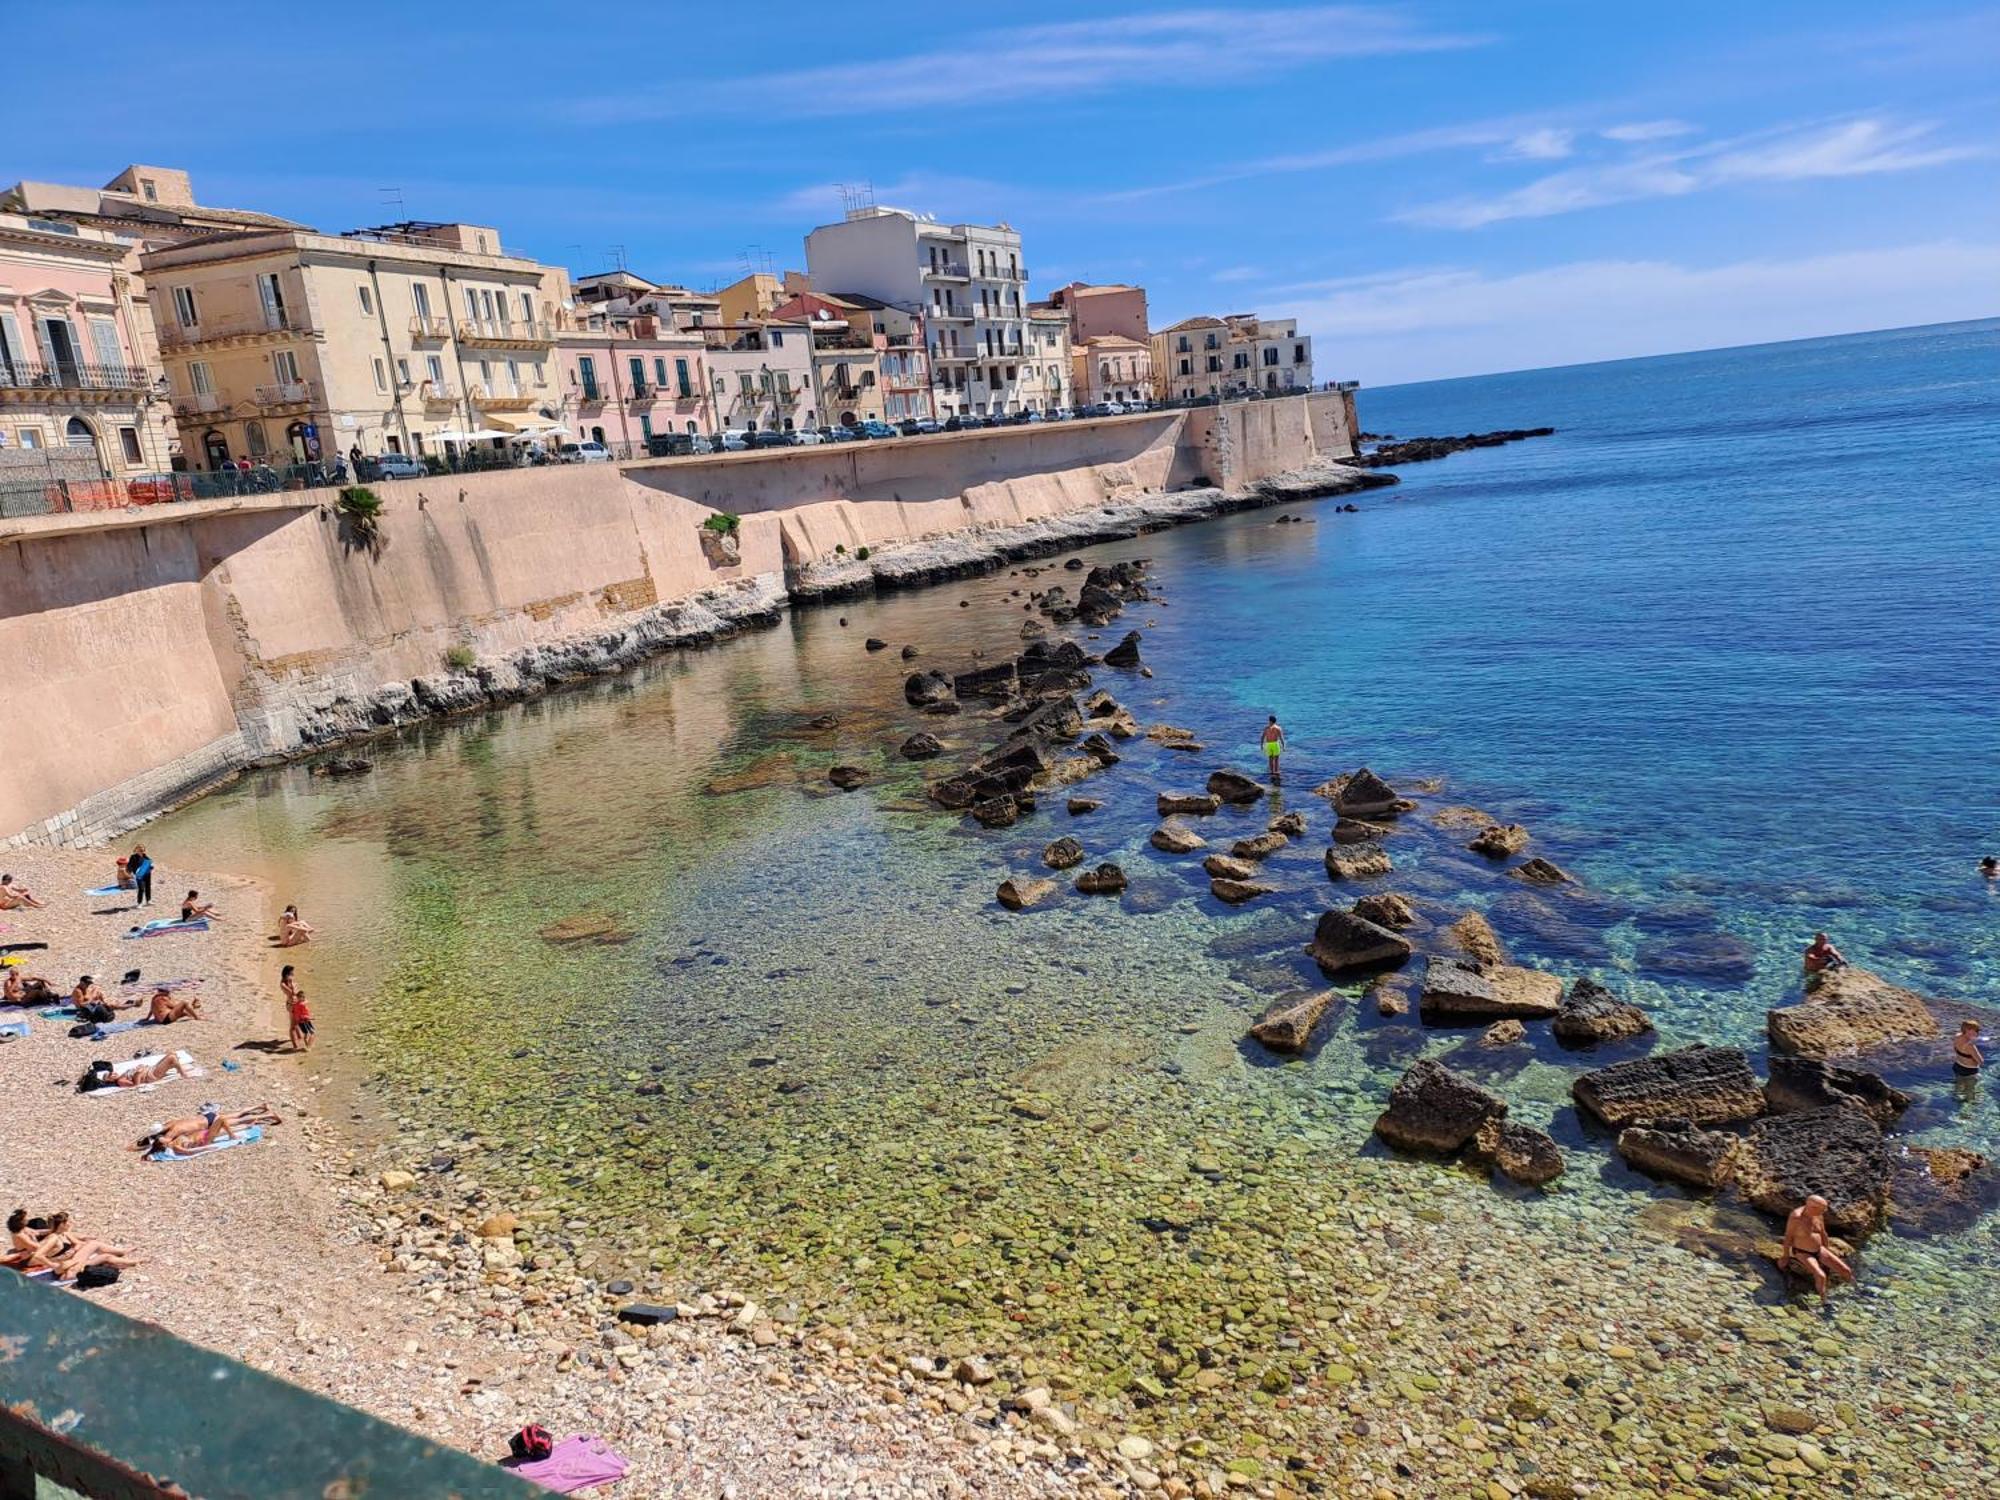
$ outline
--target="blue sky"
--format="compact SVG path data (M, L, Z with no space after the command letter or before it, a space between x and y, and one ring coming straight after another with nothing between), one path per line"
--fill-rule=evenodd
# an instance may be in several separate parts
M204 201L277 212L332 231L406 216L497 223L511 248L588 273L621 258L639 274L704 286L801 263L804 232L841 211L842 187L871 188L876 201L1021 229L1037 294L1070 278L1140 281L1159 325L1196 312L1293 313L1316 338L1318 374L1377 384L2000 313L2000 5L1802 3L1247 5L803 5L562 7L483 4L174 7L20 0L13 20L38 55L72 63L14 69L1 177L101 183L131 160L189 168Z

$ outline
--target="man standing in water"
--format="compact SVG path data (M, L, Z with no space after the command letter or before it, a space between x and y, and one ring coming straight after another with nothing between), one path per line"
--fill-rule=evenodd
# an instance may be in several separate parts
M1274 785L1281 782L1280 758L1285 742L1284 733L1274 713L1269 717L1262 736L1263 746L1268 759L1270 780Z
M1810 1276L1824 1303L1829 1300L1828 1271L1851 1283L1855 1280L1852 1270L1830 1247L1825 1221L1829 1203L1822 1195L1812 1194L1788 1216L1779 1261L1780 1269L1794 1269Z

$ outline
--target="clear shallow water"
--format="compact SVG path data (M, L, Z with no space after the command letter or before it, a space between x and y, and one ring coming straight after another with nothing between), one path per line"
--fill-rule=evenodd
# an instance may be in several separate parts
M1608 978L1654 1010L1664 1038L1756 1044L1813 928L1829 928L1851 956L1921 989L1989 1001L2000 994L1999 900L1972 867L2000 838L1991 582L2000 559L2000 324L1981 324L1362 393L1366 426L1403 435L1556 424L1558 436L1414 467L1352 515L1301 505L1296 527L1258 513L1091 551L1152 557L1163 604L1131 609L1154 680L1099 675L1142 719L1195 727L1210 749L1192 758L1133 740L1124 763L1081 787L1107 806L1072 822L1055 799L1016 829L985 834L927 812L894 744L919 724L967 749L996 735L989 723L916 719L900 700L905 662L860 648L869 633L951 667L1017 647L1024 577L1000 576L796 618L781 629L531 706L381 744L373 777L337 784L274 771L168 819L149 841L207 864L265 869L330 937L302 959L331 1034L420 1157L443 1140L496 1187L533 1182L592 1226L566 1247L607 1273L657 1271L670 1287L732 1277L809 1318L866 1324L905 1346L1006 1352L1011 1367L1068 1370L1093 1399L1180 1431L1241 1423L1305 1451L1323 1440L1304 1413L1271 1411L1271 1369L1366 1361L1343 1326L1345 1294L1380 1294L1368 1271L1317 1265L1335 1234L1373 1235L1380 1205L1418 1205L1443 1236L1520 1237L1544 1255L1585 1233L1628 1239L1637 1214L1679 1198L1624 1171L1567 1107L1580 1059L1541 1047L1490 1059L1349 1004L1313 1059L1280 1067L1240 1037L1269 997L1320 983L1298 949L1333 896L1318 864L1327 814L1305 788L1360 761L1521 821L1596 893L1587 903L1544 904L1430 832L1399 836L1392 879L1440 914L1478 904L1522 957ZM1381 1157L1366 1132L1389 1082L1424 1048L1476 1068L1576 1154L1560 1195L1525 1199ZM1289 729L1288 796L1315 831L1267 866L1281 893L1240 911L1213 903L1196 865L1148 849L1156 788L1195 788L1213 764L1251 764L1266 711ZM1864 1337L1888 1343L1994 1246L1986 1225L1953 1242L1885 1242L1870 1271L1890 1293ZM1127 866L1133 893L1010 917L992 890L1063 832ZM2000 1145L1991 1099L1925 1082L1910 1124L1928 1138ZM1753 978L1701 983L1646 943L1725 934L1749 944ZM552 944L536 932L574 912L604 913L614 941ZM848 760L878 772L862 793L828 792L824 768ZM1263 826L1263 809L1203 828L1214 845Z

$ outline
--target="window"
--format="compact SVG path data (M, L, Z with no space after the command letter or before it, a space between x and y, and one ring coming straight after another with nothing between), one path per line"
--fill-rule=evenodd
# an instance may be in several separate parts
M774 349L783 347L783 332L773 329L770 333L770 346Z
M1191 373L1191 359L1184 358L1179 360L1178 365L1178 373L1185 376Z
M358 298L361 311L364 315L372 315L374 311L372 294L369 288L365 285L357 287Z
M1216 372L1221 370L1221 358L1217 355L1212 354L1207 356L1206 365L1207 370L1211 372Z
M635 356L628 359L628 368L633 394L638 395L643 394L645 389L645 370L643 358Z
M583 399L595 400L597 396L596 374L593 357L581 354L578 358L578 379L582 389Z
M488 249L488 245L487 236L483 233L476 234L476 244L478 253L483 254L487 253Z
M476 322L479 315L479 305L477 292L474 288L466 287L464 293L467 316Z
M204 395L213 393L212 372L207 362L197 360L189 363L187 371L191 392L197 395Z
M493 293L489 290L483 290L480 294L486 320L490 323L496 319L496 309ZM500 306L498 315L504 317L504 299Z
M266 327L270 329L281 329L289 326L279 277L276 273L263 273L258 276L257 285Z
M1294 363L1305 363L1307 358L1305 345L1301 343L1294 345Z
M1190 338L1186 335L1182 335L1177 338L1176 352L1185 353L1190 351L1191 347Z
M741 394L745 396L753 395L755 391L755 380L750 372L739 372Z
M1263 363L1267 366L1276 366L1279 362L1279 351L1274 345L1263 349Z
M532 298L529 293L524 292L520 294L521 314L524 322L532 324L534 320L534 307Z
M431 309L427 286L419 281L411 284L412 305L416 316L428 320L431 315Z
M665 388L667 384L666 362L664 357L655 357L654 362L655 382L658 387Z
M539 388L545 388L546 384L545 370L543 362L536 360L533 364L534 383Z
M383 360L377 357L372 360L375 386L378 392L386 392L387 388L386 372Z
M136 465L142 463L142 456L137 429L127 426L118 429L121 448L125 462L130 465Z
M426 365L430 382L437 388L442 388L445 380L444 369L441 358L436 355L426 356Z
M640 418L640 426L642 438L650 439L652 435L652 421L650 413L641 413Z
M482 359L479 363L480 380L482 389L491 392L491 370L489 361Z
M141 179L140 184L144 198L150 202L157 202L157 189L156 182L151 179Z
M100 365L108 368L123 367L124 360L114 323L109 319L91 318L88 323L94 355Z
M396 361L398 381L401 385L408 386L411 382L410 366L407 359L399 358Z
M171 294L178 324L185 329L192 329L198 326L198 310L194 293L191 287L172 287Z
M36 428L20 428L17 433L19 444L23 449L32 450L40 450L43 445L41 432Z
M271 355L274 376L280 384L293 385L299 384L301 378L295 352L290 350L278 350Z
M509 394L518 395L521 389L519 366L518 361L511 359L507 362Z
M691 396L691 389L688 360L684 358L676 358L675 363L675 379L677 394L684 398Z

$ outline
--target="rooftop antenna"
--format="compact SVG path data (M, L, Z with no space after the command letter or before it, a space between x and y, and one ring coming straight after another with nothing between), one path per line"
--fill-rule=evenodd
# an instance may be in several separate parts
M403 191L399 186L377 188L385 207L392 209L395 216L400 219L407 213Z
M622 244L606 247L617 270L622 272L626 270L626 247Z
M871 179L859 185L843 183L837 185L843 206L844 218L852 220L872 213L876 206L874 187Z

